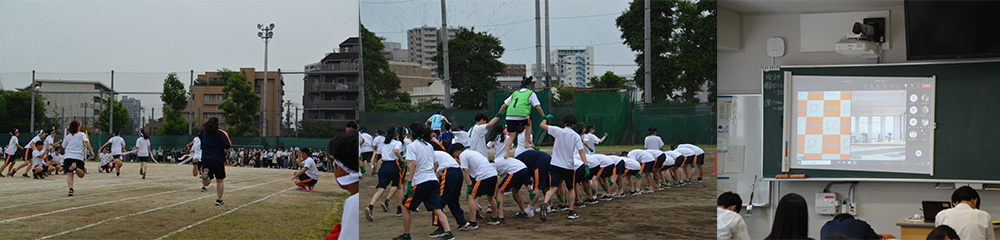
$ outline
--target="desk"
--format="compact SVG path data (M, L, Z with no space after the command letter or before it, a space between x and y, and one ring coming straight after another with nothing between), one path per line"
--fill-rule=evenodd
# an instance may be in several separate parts
M922 240L926 239L928 234L935 228L935 223L928 223L921 221L901 221L896 223L897 226L900 226L901 230L900 240ZM996 237L1000 240L1000 225L994 224L994 231Z

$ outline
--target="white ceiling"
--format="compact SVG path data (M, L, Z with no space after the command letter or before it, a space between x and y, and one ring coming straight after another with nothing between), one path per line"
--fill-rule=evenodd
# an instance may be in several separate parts
M902 0L720 0L717 6L724 8L743 13L813 13L867 11L876 10L902 9L904 4Z

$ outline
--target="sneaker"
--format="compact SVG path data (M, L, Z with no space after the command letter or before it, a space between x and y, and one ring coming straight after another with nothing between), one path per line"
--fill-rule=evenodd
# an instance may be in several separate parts
M46 175L44 174L40 175L38 175L39 179L45 179L46 177Z
M589 199L584 201L587 204L597 204L600 202L596 199Z
M487 218L482 215L482 210L481 206L478 206L477 204L477 210L479 211L476 211L476 216L480 219L485 219Z
M312 192L314 188L314 187L315 186L311 185L307 187L307 191L310 192Z
M68 196L74 196L74 191L71 187L68 192Z
M697 180L698 183L702 183L703 181L703 180L700 176Z
M30 177L26 174L28 173L25 173L21 175L25 178L29 178Z
M486 223L490 225L499 225L500 223L499 219L497 218L490 218Z
M529 218L528 213L524 213L518 212L517 214L516 212L514 216L520 218Z
M389 210L388 206L389 200L385 200L385 201L380 204L380 205L382 208L384 212L389 212Z
M563 205L559 205L555 210L564 211L569 209L568 206L569 205L561 204Z
M473 222L465 222L465 225L461 225L463 226L457 229L460 231L466 231L479 229L479 226L477 226L473 225Z
M146 179L146 173L144 171L140 174L142 175L142 179Z
M642 191L642 193L653 193L653 190L652 189L649 189Z
M603 196L599 198L599 200L604 201L611 201L613 199L611 195L605 194Z
M444 236L445 236L445 232L443 228L439 226L435 231L428 235L429 237L434 238L440 238Z
M399 206L397 206L396 216L402 216L402 208Z
M568 215L568 219L578 219L579 217L579 215L574 212L576 211L570 210Z
M395 238L392 239L394 240L409 240L411 239L410 234L406 233L403 234Z
M302 191L304 191L307 189L304 187L299 187L294 190Z
M34 179L39 179L39 175L36 173L32 172L32 175Z
M372 215L373 207L374 206L370 205L366 208L365 209L365 216L367 221L372 222L373 222L373 217Z
M574 205L577 206L585 206L587 201L588 200L583 200L585 201L578 201L574 202Z
M201 190L201 192L205 192L208 191L206 187L202 187Z
M467 222L465 225L458 229L461 231L473 230L477 230L479 228L476 222Z
M539 208L541 210L539 215L540 219L542 222L546 221L546 217L549 207L550 206L546 203L542 203Z
M448 231L444 233L444 237L443 235L440 239L445 240L454 240L455 238L451 231Z
M224 204L223 200L219 199L218 198L215 202L215 205L218 206L224 205Z
M117 173L116 171L116 176L120 176L120 171L118 171Z

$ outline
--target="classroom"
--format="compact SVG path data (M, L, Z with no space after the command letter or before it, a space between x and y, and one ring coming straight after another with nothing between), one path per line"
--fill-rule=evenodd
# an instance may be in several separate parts
M740 214L745 222L750 239L765 239L771 232L779 199L788 194L802 195L807 205L808 238L822 239L821 228L838 214L847 213L868 223L877 234L896 239L925 239L936 224L928 220L941 209L932 205L952 202L953 191L967 185L979 195L979 209L991 214L994 232L1000 210L1000 164L993 163L999 143L998 113L993 106L1000 74L998 18L989 9L1000 9L1000 2L943 2L904 0L830 1L775 0L771 1L733 0L718 3L718 194L729 191L739 194L743 204Z

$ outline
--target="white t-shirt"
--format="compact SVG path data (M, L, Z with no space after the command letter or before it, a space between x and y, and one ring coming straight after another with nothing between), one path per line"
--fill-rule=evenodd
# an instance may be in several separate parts
M686 148L692 150L694 153L694 155L698 155L703 154L705 153L703 149L695 145L689 144L680 144L679 143L678 148Z
M487 158L475 151L470 151L466 150L461 153L459 157L460 167L463 169L468 169L470 177L478 180L482 180L490 177L497 176L497 172L495 168L488 162Z
M619 158L615 156L611 156L600 154L596 154L592 156L597 156L597 159L601 160L600 161L600 167L606 167L617 164L620 160Z
M527 168L525 164L519 160L512 158L500 158L495 160L493 164L497 171L498 175L506 175L515 173L523 169Z
M727 209L717 208L717 239L722 240L750 240L746 225L742 217L737 213Z
M986 211L975 209L964 203L960 203L953 208L942 210L936 215L935 222L935 226L948 225L956 231L960 239L995 239L995 234L993 230L992 219L991 215Z
M582 140L587 142L586 143L587 148L588 147L586 150L588 154L594 154L596 150L595 145L601 140L596 135L589 133L587 133L582 136Z
M643 151L645 151L651 155L652 157L653 155L654 160L659 157L659 156L663 154L663 151L658 150L654 149L647 149Z
M676 163L676 161L675 159L680 156L682 156L679 152L673 151L666 151L662 153L666 155L667 155L663 164L666 165L672 165Z
M369 152L373 152L373 146L372 144L373 138L370 134L366 133L361 133L359 137L365 141L361 145L360 152L363 153Z
M201 159L202 154L201 145L201 141L199 137L195 137L193 140L191 157L195 159Z
M467 139L468 143L466 146L470 147L470 151L471 150L478 152L483 156L488 156L488 149L485 137L488 131L488 130L485 124L481 125L476 125L472 127L469 138Z
M552 153L551 165L561 168L571 170L575 169L573 161L575 155L579 155L578 151L574 151L577 149L583 149L583 144L579 135L571 129L562 128L554 126L549 126L547 132L555 138Z
M379 147L379 153L384 161L393 161L398 159L395 153L396 150L401 150L402 143L400 141L393 139L390 143L382 145L384 146Z
M686 157L695 155L695 152L692 150L691 149L678 147L672 151L674 151Z
M641 166L639 162L633 159L625 157L620 157L620 159L624 160L626 169L631 170L641 170Z
M627 157L638 161L642 163L655 161L655 159L652 155L645 151L640 149L634 149L636 150L631 150L627 155Z
M493 161L503 158L504 153L506 152L505 147L505 141L501 141L498 139L494 139L494 140L489 142L487 145L488 148L493 147L495 152L494 156Z
M385 144L384 142L385 138L383 135L379 135L379 136L374 137L372 141L373 150L377 151L381 146Z
M533 91L532 93L529 97L529 103L530 103L532 107L540 105L540 101L538 100L537 96ZM507 115L505 119L508 120L513 120L517 121L522 120L526 120L527 118L528 117L521 116L517 116ZM511 103L513 94L512 95L505 99L504 104L508 105L508 109L512 107ZM528 89L522 88L517 91L520 92L524 92L530 90ZM530 109L529 112L530 114Z
M137 153L136 151L137 156L142 157L146 157L150 156L149 149L150 144L148 139L142 138L144 137L138 137L136 141L135 147L137 148Z
M303 160L303 165L307 170L305 171L305 175L306 175L310 178L314 179L318 179L318 170L317 165L312 157L308 157L307 159Z
M122 153L122 149L125 144L125 143L124 139L119 136L114 136L108 140L108 143L111 143L111 148L110 148L112 156L113 155L121 155Z
M54 140L54 134L51 134L45 138L44 145L44 149L49 151L51 154L52 150L49 148L51 148L55 141Z
M62 145L65 147L65 158L81 160L85 159L84 151L86 148L85 144L89 144L89 140L87 136L84 132L78 132L74 134L70 133L65 135Z
M45 160L44 150L39 150L32 148L33 150L31 156L32 154L32 168L39 166L45 165L46 159Z
M521 133L516 135L516 144L514 157L515 155L515 157L526 151L531 149L526 148L526 142L525 138L527 133L529 132L525 131Z
M441 171L447 168L456 168L461 166L458 163L451 155L446 152L440 151L434 151L434 158L438 165L437 171Z
M662 140L659 136L646 136L644 140L645 143L644 146L647 149L660 149L664 144Z
M11 135L11 138L4 152L8 155L12 155L16 153L18 141L18 138L15 136Z
M406 149L412 142L413 141L408 138L404 138L402 142L401 149L401 151L405 152Z
M58 164L60 164L60 165L64 162L65 156L62 154L51 154L52 158L53 158L52 160Z
M411 160L415 162L414 174L412 180L412 184L415 186L428 181L436 181L437 179L434 168L434 163L435 159L433 147L429 144L421 141L415 141L407 146L407 155L405 158L409 165Z
M459 143L463 144L464 146L468 146L468 145L467 141L469 136L469 132L463 131L453 131L454 137L452 141L452 144Z
M100 163L100 165L108 165L110 162L111 157L112 159L112 155L107 153L99 153Z

